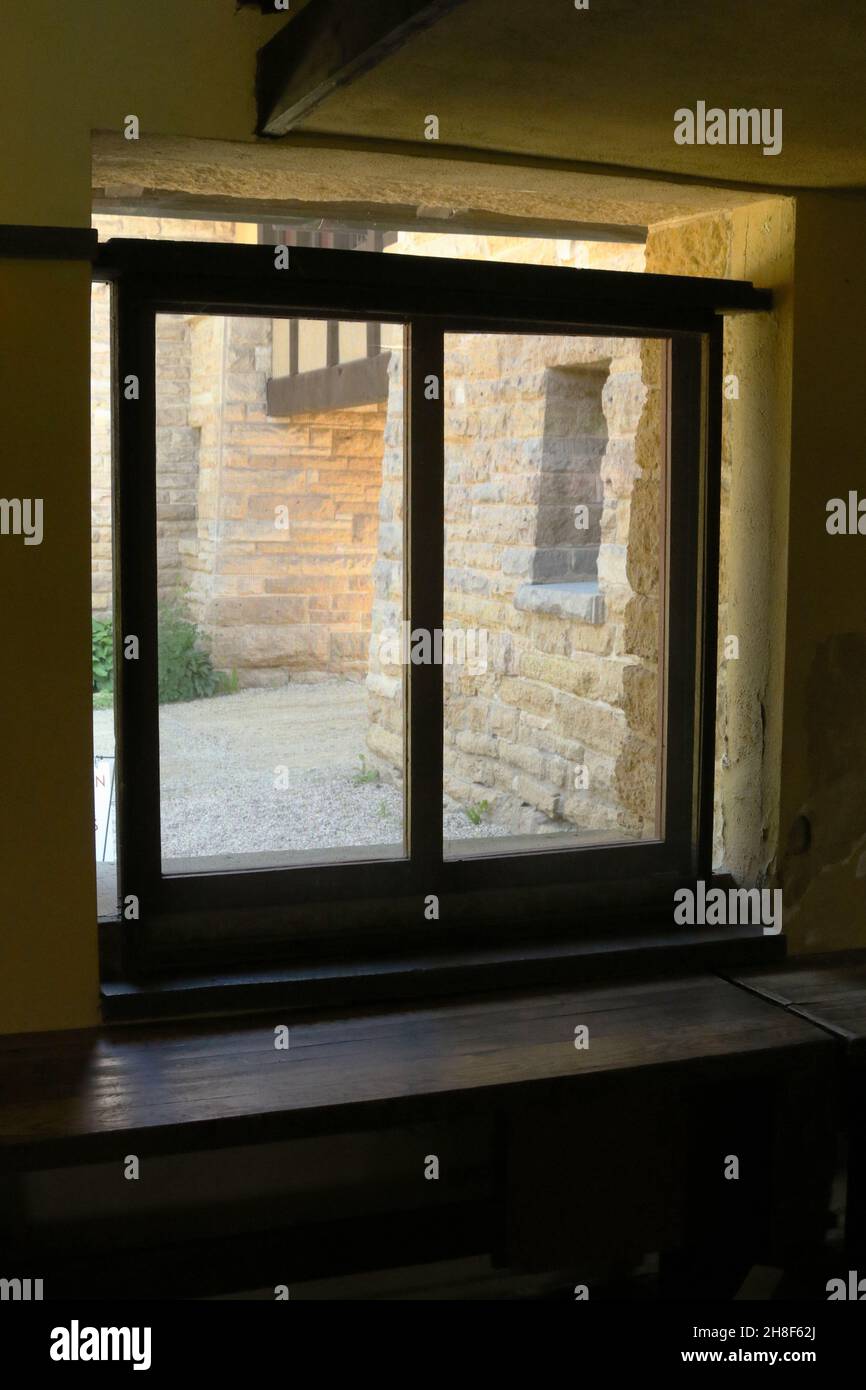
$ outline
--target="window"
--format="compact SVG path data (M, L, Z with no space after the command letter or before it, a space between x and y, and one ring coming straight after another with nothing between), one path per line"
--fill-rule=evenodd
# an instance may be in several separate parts
M109 326L109 286L95 282L91 295L91 338L94 345L91 375L91 566L94 821L98 916L116 917L118 903L117 884L116 783L115 730L113 695L115 676L113 628L113 564L112 525L113 501L111 428L111 352Z
M403 744L397 740L387 781L373 764L367 725L369 655L384 470L398 517L404 488L403 433L399 411L393 412L387 458L384 441L386 411L309 401L286 421L272 418L266 382L274 347L274 320L263 316L157 313L155 322L157 586L161 872L167 876L363 859L395 859L405 855ZM403 613L403 536L396 532L387 551L395 576L394 607ZM385 380L396 402L402 401L402 350ZM392 726L402 728L403 682L399 677L392 688Z
M647 921L678 886L710 871L722 310L765 308L765 297L740 283L292 248L288 268L277 268L273 247L113 241L102 250L97 275L112 282L116 333L118 752L119 897L138 914L117 924L128 972L196 963L317 959L446 941L451 946L588 929L616 913ZM310 395L285 415L273 408L275 324L317 325L322 342L390 342L383 399Z
M667 365L661 339L512 333L445 334L445 633L452 637L443 659L445 806L442 819L447 858L660 838L664 783L658 715L660 700L659 630L667 605L662 504L667 478L661 415L650 408L652 395L666 395ZM638 647L628 634L629 605L640 602L654 616Z
M398 327L373 323L306 318L275 318L272 329L272 369L267 392L269 415L275 418L294 415L316 406L320 409L357 406L382 402L387 398L390 352L402 348ZM324 223L311 227L269 225L259 229L262 244L380 252L397 242L398 233L345 228Z

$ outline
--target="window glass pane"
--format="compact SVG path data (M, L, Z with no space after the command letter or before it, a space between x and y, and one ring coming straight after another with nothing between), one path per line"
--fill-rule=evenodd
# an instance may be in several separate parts
M272 332L272 359L271 376L278 377L289 375L292 370L291 349L292 321L288 319L278 319L273 321Z
M340 370L333 368L332 391L269 414L268 388L272 372L273 320L263 317L160 314L157 318L157 475L161 832L164 872L171 873L400 857L404 852L404 774L403 671L382 664L374 634L403 618L403 353L396 350L362 402L341 399Z
M400 350L402 330L399 325L391 324L383 324L381 327L381 347L382 351L389 351Z
M103 917L116 915L118 903L117 873L113 619L112 495L110 285L97 283L92 286L91 301L91 485L93 764L94 820L98 914Z
M366 323L342 322L339 325L339 361L344 362L367 357L367 327Z
M446 855L455 856L658 839L660 823L659 667L660 567L666 450L661 433L664 347L659 341L513 334L449 334L445 340L445 623L441 644L445 698L443 827Z
M328 325L326 320L302 319L298 321L298 371L303 372L321 369L327 365L327 339Z

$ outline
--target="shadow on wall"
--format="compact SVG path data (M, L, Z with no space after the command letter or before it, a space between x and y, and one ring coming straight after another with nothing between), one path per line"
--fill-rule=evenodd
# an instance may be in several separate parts
M597 581L603 498L601 465L607 444L607 428L602 405L602 393L609 363L604 368L579 366L548 369L545 375L545 405L534 553L531 576L534 585Z
M779 875L788 913L795 910L821 873L815 865L850 871L852 896L866 908L866 740L863 721L866 708L866 637L853 632L833 636L817 648L810 672L807 703L809 713L808 740L809 795L789 833Z

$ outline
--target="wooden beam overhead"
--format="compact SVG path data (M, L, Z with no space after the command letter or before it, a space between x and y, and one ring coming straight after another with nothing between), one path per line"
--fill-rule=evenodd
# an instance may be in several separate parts
M431 26L466 0L378 0L375 5L359 4L354 0L320 0L302 10L259 51L257 73L258 135L281 136L293 129L335 89L349 83L410 42L417 33Z

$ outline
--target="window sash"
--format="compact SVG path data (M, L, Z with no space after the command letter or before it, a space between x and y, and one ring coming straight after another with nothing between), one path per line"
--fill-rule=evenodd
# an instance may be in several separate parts
M760 307L750 286L666 277L492 265L332 251L298 251L290 270L274 271L272 248L108 242L96 275L115 280L115 525L118 632L140 637L140 660L118 663L118 807L120 898L138 897L141 916L128 936L134 965L182 952L272 952L281 940L324 950L358 918L358 942L382 935L370 925L380 903L437 896L460 903L507 888L529 896L536 887L562 884L573 907L560 916L564 930L590 924L603 911L630 911L669 898L673 887L710 873L714 744L721 382L721 321L711 304ZM443 674L441 665L407 666L406 717L407 859L162 876L160 841L156 546L155 321L165 311L368 320L407 325L405 474L407 499L404 542L406 619L430 631L443 626L444 562L444 335L453 331L656 337L668 340L665 628L658 670L666 691L662 725L663 834L660 840L442 859ZM139 399L125 401L121 386L131 372L139 377ZM427 401L423 385L430 374L440 378L439 401ZM531 918L525 934L538 934L538 919ZM405 930L384 934L405 944Z

